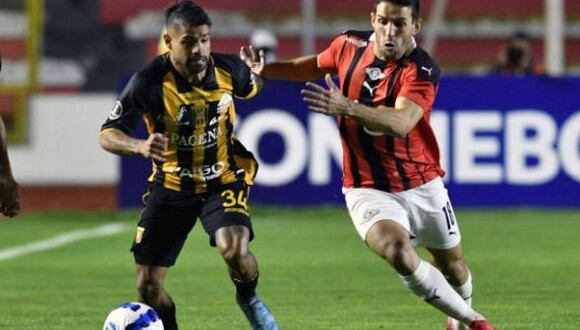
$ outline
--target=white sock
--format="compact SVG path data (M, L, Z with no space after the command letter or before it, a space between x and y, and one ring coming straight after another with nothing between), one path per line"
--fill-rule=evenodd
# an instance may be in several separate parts
M452 286L455 291L463 298L466 303L470 306L472 305L472 291L473 293L472 277L470 272L468 269L468 277L466 282L462 285L458 287L456 286ZM469 324L464 323L459 321L458 326L458 330L466 330L469 328Z
M473 310L451 286L440 271L429 263L422 260L413 274L406 276L401 276L402 282L418 296L436 308L455 319L468 324L475 320L483 319L485 318Z

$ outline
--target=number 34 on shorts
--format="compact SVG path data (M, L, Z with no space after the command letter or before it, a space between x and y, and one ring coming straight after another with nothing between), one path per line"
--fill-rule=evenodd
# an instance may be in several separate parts
M244 214L249 215L247 201L248 199L249 189L247 186L242 189L238 190L228 189L221 192L220 196L222 199L222 205L224 208L224 212L228 213L229 212L243 213Z

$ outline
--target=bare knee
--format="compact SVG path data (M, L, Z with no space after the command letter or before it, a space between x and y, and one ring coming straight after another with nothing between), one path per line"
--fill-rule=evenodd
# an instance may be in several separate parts
M217 244L217 248L223 259L229 264L236 264L240 262L245 256L248 253L242 249L239 243L231 241L232 242L224 242Z
M414 249L409 242L405 242L404 240L390 240L383 243L382 249L383 253L381 257L389 262L399 273L404 274L412 274L416 267L414 260L416 256Z
M414 272L420 261L411 243L407 232L400 225L390 221L383 221L373 225L367 235L367 244L371 250L391 264L397 271L400 275L408 275Z

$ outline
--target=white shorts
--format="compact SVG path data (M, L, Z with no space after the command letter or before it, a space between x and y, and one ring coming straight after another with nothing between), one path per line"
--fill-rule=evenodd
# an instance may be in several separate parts
M372 225L381 220L392 220L403 226L409 233L413 244L435 249L449 249L459 244L461 239L459 228L445 187L441 178L437 178L418 187L401 192L391 193L369 188L343 188L347 207L354 225L361 238L366 241L366 236Z

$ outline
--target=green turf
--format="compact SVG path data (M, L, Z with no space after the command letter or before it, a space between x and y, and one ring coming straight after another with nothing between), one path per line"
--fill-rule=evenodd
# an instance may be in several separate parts
M355 232L343 208L293 209L253 207L257 239L250 245L259 260L261 272L259 292L274 313L282 329L443 329L445 317L409 293L387 265L368 251ZM50 238L72 230L92 228L111 222L125 222L128 229L114 236L89 239L51 250L0 261L0 329L99 329L108 311L120 303L134 300L134 267L128 250L137 213L133 212L86 214L81 213L31 214L0 223L0 250L33 241ZM512 330L547 329L580 329L580 256L580 211L542 211L538 210L484 211L458 211L466 257L474 276L474 305L500 329ZM192 233L176 266L169 274L167 286L177 304L181 329L248 329L247 324L234 302L234 289L227 276L225 267L216 251L208 246L206 234L198 227Z

